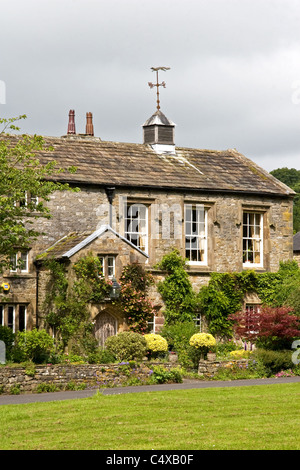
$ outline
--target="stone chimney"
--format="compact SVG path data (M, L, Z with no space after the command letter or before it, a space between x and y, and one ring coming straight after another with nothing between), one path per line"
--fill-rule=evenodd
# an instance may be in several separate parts
M87 112L86 115L86 135L94 136L94 130L93 125L92 114L91 112Z
M72 134L72 135L76 134L75 123L75 112L74 110L70 110L69 113L69 118L67 134L69 135Z

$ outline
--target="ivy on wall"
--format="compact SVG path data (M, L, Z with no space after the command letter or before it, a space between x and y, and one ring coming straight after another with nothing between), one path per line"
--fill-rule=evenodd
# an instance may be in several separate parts
M117 303L127 322L128 326L131 331L143 334L147 333L149 330L149 322L152 322L155 314L155 310L152 303L148 297L148 289L154 282L152 275L146 271L140 264L132 264L124 267L120 278L121 290L120 297Z
M55 331L57 338L61 340L63 348L67 346L68 342L72 339L77 341L78 348L82 347L88 349L94 346L95 341L92 334L93 326L88 309L88 303L99 303L107 297L111 286L105 279L102 274L100 261L98 257L90 254L82 258L71 268L75 276L72 284L69 280L69 274L64 263L54 260L50 260L46 262L46 266L49 270L50 274L47 289L47 294L43 306L43 311L46 323L50 327Z
M288 306L293 307L296 314L300 315L300 270L296 261L288 261L290 262L280 263L280 269L275 273L259 273L250 270L238 273L212 273L210 283L201 289L198 295L199 304L202 314L205 316L208 323L210 332L215 335L224 336L232 336L232 323L227 317L242 309L243 301L247 293L255 292L261 301L262 305L277 306Z
M205 318L209 328L210 333L217 336L233 337L232 321L227 317L237 312L243 307L243 302L247 293L256 293L263 305L276 306L286 306L293 307L295 313L300 316L300 270L296 261L281 262L279 271L274 273L266 272L261 274L251 270L235 273L212 273L208 285L202 287L198 293L194 293L185 266L187 261L181 257L178 251L175 250L163 257L162 261L156 266L166 272L165 280L159 283L157 288L165 304L164 316L168 325L178 322L193 321L196 311L200 311Z
M193 321L197 307L197 298L196 294L193 290L188 274L185 268L186 260L182 258L177 250L173 250L171 253L164 256L161 261L156 267L166 272L165 280L158 283L157 288L158 291L161 295L165 305L164 314L166 325L175 323L179 321L184 322L189 321Z

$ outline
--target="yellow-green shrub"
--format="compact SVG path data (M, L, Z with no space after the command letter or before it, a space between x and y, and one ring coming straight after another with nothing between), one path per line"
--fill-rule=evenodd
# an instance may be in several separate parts
M252 353L252 351L247 351L243 349L239 349L241 350L235 350L230 352L230 356L235 359L245 359L249 358Z
M189 342L191 346L197 349L203 348L208 349L215 346L216 345L216 341L214 337L211 334L207 333L196 333L191 337Z
M150 333L152 334L148 334L144 335L144 337L147 343L147 349L151 351L152 352L167 352L168 350L168 344L165 338L158 334Z

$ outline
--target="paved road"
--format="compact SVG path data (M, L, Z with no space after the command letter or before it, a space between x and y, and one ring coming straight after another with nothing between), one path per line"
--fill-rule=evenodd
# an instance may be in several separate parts
M102 389L99 391L104 395L111 395L128 393L149 392L160 391L179 390L226 387L264 385L288 383L300 383L300 376L296 377L275 378L259 379L236 380L230 381L213 381L191 380L184 380L184 382L180 384L171 384L151 385L139 386L121 387ZM15 404L19 404L56 401L85 398L93 396L98 391L94 390L82 390L78 391L69 391L48 393L34 394L6 395L0 395L0 405Z

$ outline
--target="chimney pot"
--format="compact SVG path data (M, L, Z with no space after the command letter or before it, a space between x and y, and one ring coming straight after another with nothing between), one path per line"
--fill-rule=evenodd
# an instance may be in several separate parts
M69 113L69 118L67 134L76 134L75 125L75 112L74 110L70 110Z
M86 115L86 135L94 136L94 131L92 118L92 114L91 112L87 112Z

